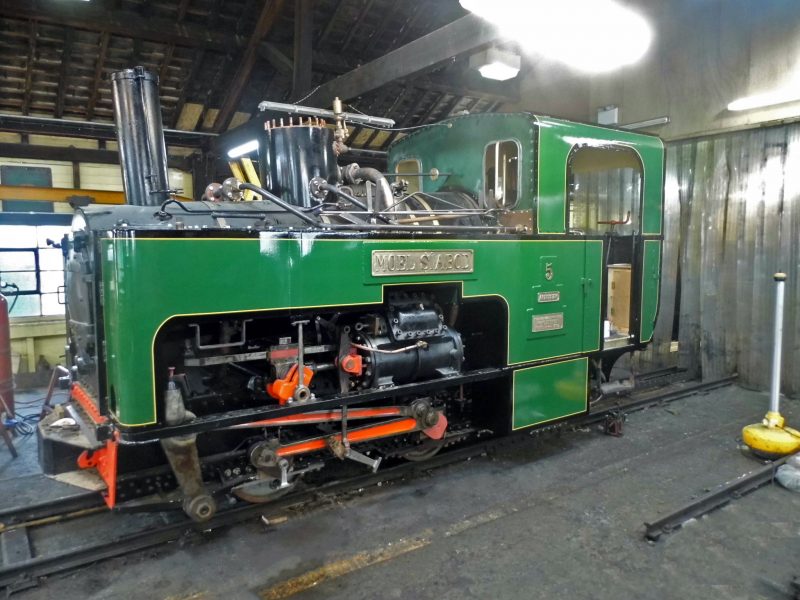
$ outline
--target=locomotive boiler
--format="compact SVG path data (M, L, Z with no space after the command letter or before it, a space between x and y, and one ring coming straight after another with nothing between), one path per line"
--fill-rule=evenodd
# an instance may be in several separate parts
M39 423L40 459L46 473L80 485L102 488L109 507L153 497L174 499L194 520L210 519L223 497L259 503L293 487L304 475L345 459L376 470L385 458L421 460L451 444L540 426L587 412L590 395L603 384L618 356L642 348L651 339L657 312L661 246L663 147L659 138L527 114L459 115L401 138L390 147L386 173L348 161L347 124L387 127L385 120L345 112L338 101L331 111L270 103L246 130L257 134L242 148L240 131L223 137L220 148L231 156L232 178L208 184L198 201L182 202L169 190L156 77L137 67L114 75L115 108L127 206L77 208L65 259L71 399Z

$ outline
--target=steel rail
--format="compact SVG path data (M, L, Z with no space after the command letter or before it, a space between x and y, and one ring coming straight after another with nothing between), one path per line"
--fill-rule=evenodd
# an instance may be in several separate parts
M81 493L64 496L42 502L14 506L0 509L0 534L22 523L28 523L45 519L58 518L69 514L105 505L99 492L86 491Z
M403 479L410 479L417 475L483 455L507 445L522 443L536 434L561 427L578 428L602 421L610 415L622 413L626 414L677 400L731 384L735 378L729 377L724 379L692 385L685 388L613 405L592 411L577 419L566 419L558 423L532 430L527 435L516 435L494 438L445 451L423 462L403 463L378 472L331 482L305 490L300 490L271 502L262 504L243 504L221 511L209 521L200 524L181 518L156 529L149 529L93 542L48 555L35 557L0 567L0 588L5 588L10 593L37 585L39 578L80 567L102 560L121 556L176 540L190 532L202 532L229 526L242 522L267 510L282 510L300 506L310 508L325 502L324 498ZM117 514L109 518L120 518Z
M645 523L644 537L650 541L657 541L664 535L672 533L682 527L685 523L728 505L730 502L773 482L777 469L787 461L788 457L784 457L768 463L689 502L679 508L655 521Z
M662 394L655 394L624 403L618 403L613 406L604 407L600 410L591 412L582 419L584 424L593 424L601 421L608 417L620 412L628 414L654 406L667 404L694 395L730 385L736 380L737 376L731 376L716 380L699 383L683 389L676 390Z
M237 524L261 513L266 509L279 510L297 506L313 507L314 502L326 502L320 496L326 497L397 480L468 459L486 453L485 443L457 449L441 454L421 463L405 463L378 472L334 482L295 493L265 504L242 504L220 512L210 520L199 524L183 519L156 529L150 529L80 546L46 556L36 557L0 568L0 588L6 588L10 592L19 591L36 585L38 578L69 570L102 560L121 556L174 541L188 533L208 531Z

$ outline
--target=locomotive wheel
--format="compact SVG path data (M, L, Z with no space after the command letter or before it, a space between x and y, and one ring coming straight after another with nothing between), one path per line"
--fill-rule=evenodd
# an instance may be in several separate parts
M286 487L280 488L280 479L274 478L267 478L265 479L259 479L241 484L231 489L232 493L241 500L252 503L263 503L274 500L283 496L294 488L296 482L293 482Z
M421 462L430 459L438 453L445 444L445 439L437 440L429 439L420 444L414 449L402 454L402 457L410 461L417 462Z

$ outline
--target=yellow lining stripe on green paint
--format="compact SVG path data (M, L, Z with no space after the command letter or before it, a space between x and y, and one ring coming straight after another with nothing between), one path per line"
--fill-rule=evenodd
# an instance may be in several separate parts
M588 409L588 357L582 357L570 360L560 361L514 370L512 377L512 415L511 419L512 427L512 431L516 431L547 423L583 413ZM518 427L513 426L515 417L516 399L516 377L518 373L530 370L564 364L579 361L585 361L586 365L584 370L585 374L585 384L586 394L584 400L584 409L557 417Z
M661 240L644 240L642 263L641 288L640 305L640 314L644 306L645 260L647 255L646 248L648 243L654 243L659 245L659 252L658 256L659 266L659 275L656 286L656 302L655 313L653 316L653 330L649 338L646 340L641 339L641 335L643 330L644 320L644 316L640 316L640 343L647 343L652 340L655 332L656 319L660 305L660 299L661 259Z
M289 306L280 307L192 313L179 313L171 315L163 320L155 331L151 343L151 359L153 414L157 416L155 365L155 340L162 327L169 321L176 318L238 313L273 312L283 310L294 310L324 308L335 308L345 306L361 306L379 304L385 299L384 287L407 285L411 282L415 285L455 284L461 285L461 298L496 297L502 299L506 306L507 316L507 358L510 358L510 306L506 298L500 294L464 294L464 280L443 280L441 281L409 281L381 284L381 300L377 302L365 302L327 305ZM359 240L365 245L408 244L425 244L434 241L440 241L456 243L475 243L482 244L487 242L504 243L544 243L601 244L600 260L602 274L602 240L571 239L553 240L468 240L453 239L433 240L429 239L419 240ZM104 242L120 242L165 241L181 242L202 240L215 241L241 241L258 243L260 238L222 238L103 238ZM511 362L507 362L508 367L537 361L550 361L568 356L600 351L599 332L598 333L598 346L593 349L540 358ZM117 419L118 424L128 427L141 427L157 424L157 420L134 424L125 423ZM351 243L355 240L331 239L316 239L314 243L323 242ZM297 237L290 238L274 238L275 241L296 242ZM599 290L600 299L598 312L602 304L602 289Z

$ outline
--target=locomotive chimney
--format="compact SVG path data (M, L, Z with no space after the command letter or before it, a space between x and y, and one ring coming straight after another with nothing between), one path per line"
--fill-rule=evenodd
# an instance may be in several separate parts
M169 199L168 187L167 155L162 125L157 75L138 66L134 68L112 73L112 81L114 111L125 195L128 204L139 205L159 205Z

